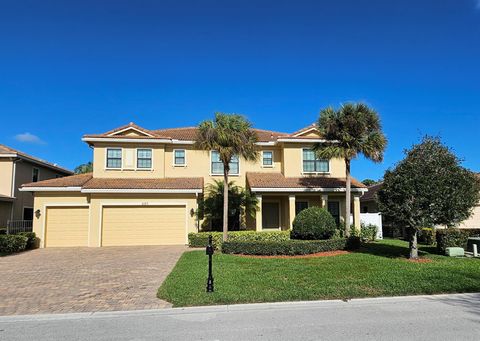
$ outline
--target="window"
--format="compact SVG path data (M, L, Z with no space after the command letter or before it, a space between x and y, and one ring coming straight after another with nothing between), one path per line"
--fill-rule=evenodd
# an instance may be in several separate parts
M186 165L185 150L175 149L174 152L174 165L177 166L184 166Z
M137 168L145 169L149 169L152 168L152 149L137 149Z
M325 173L329 172L329 161L327 160L318 159L314 151L310 149L304 149L303 152L303 172L306 173Z
M263 151L262 156L263 154L262 163L265 168L266 167L273 167L273 152L271 151Z
M295 214L297 215L303 210L308 208L308 202L304 201L297 201L295 204Z
M39 169L37 168L33 168L32 171L32 182L37 182L39 179Z
M215 151L211 151L211 173L215 175L218 175L223 174L224 169L223 164L220 159L219 153ZM239 175L239 160L238 156L234 156L231 158L230 165L229 163L230 169L229 174Z
M106 167L109 168L121 168L122 166L122 149L118 148L108 148L107 151L107 158Z
M29 207L23 207L23 220L27 220L29 221L33 220L33 208Z

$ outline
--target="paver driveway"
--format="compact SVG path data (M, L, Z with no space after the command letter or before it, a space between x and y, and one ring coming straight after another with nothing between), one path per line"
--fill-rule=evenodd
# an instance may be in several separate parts
M170 307L169 303L156 298L156 291L171 270L182 253L187 249L183 246L143 246L137 247L71 248L53 248L39 249L0 258L0 315L102 311L148 309Z

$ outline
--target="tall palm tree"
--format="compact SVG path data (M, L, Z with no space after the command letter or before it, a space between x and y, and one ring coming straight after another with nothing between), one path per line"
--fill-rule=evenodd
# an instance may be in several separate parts
M318 157L326 159L335 158L344 158L346 166L346 192L345 233L347 237L350 232L351 188L351 160L356 158L359 154L363 154L366 158L376 162L381 162L383 159L383 154L387 144L387 140L382 131L380 119L378 113L373 109L362 103L348 103L337 109L331 107L321 110L319 119L317 124L320 133L328 142L317 143L314 148Z
M215 113L215 119L201 122L198 127L196 143L197 148L209 151L217 151L220 159L223 165L224 191L223 218L223 240L226 241L228 237L228 179L232 157L241 157L252 162L258 158L258 152L256 147L257 137L256 133L251 129L252 124L241 115L233 114Z

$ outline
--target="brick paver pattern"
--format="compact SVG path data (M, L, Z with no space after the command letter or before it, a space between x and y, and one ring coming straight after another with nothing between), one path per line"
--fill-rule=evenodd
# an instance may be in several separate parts
M138 247L69 248L53 248L39 249L0 258L0 315L105 311L151 309L170 307L170 303L157 299L156 294L158 288L170 272L181 255L187 248L183 246L142 246Z

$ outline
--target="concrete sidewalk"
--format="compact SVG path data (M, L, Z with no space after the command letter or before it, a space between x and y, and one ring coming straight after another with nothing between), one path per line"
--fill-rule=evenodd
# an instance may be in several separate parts
M8 316L0 317L0 339L17 340L32 338L38 340L72 339L163 340L243 340L262 339L267 340L290 339L315 340L321 339L354 340L386 339L391 340L417 339L428 340L478 340L480 333L480 294L459 294L453 295L418 296L383 298L357 299L346 301L320 301L234 305L117 312L101 312L43 315Z

